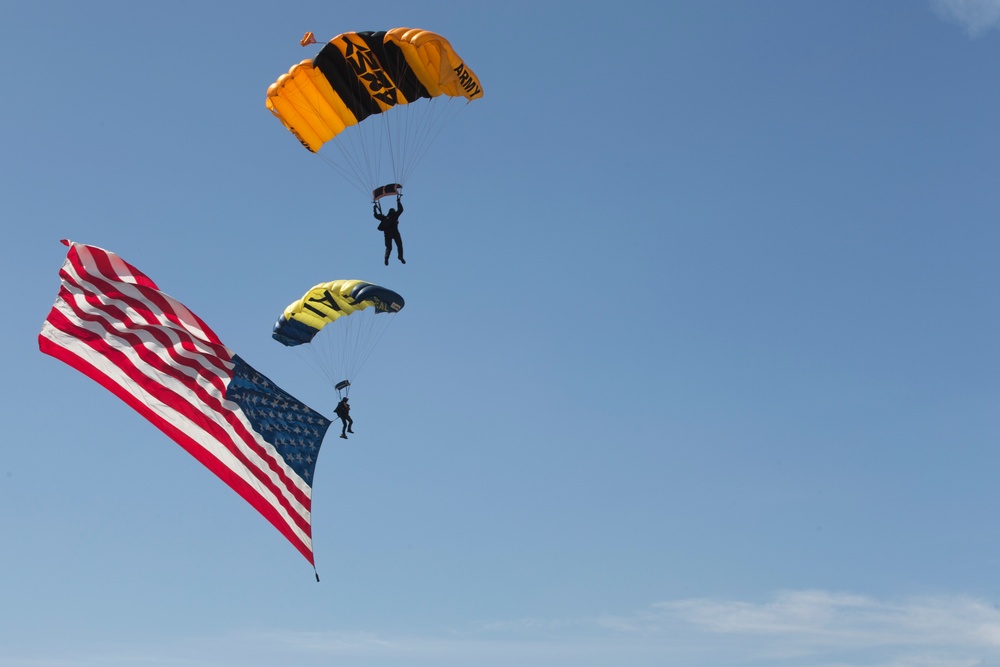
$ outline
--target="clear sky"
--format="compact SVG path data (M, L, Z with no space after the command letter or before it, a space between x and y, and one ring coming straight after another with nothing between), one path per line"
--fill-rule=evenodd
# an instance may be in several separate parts
M628 667L863 667L1000 665L1000 261L1000 3L995 0L551 2L57 2L6 2L0 13L0 178L7 316L2 335L4 436L0 494L0 667L191 666ZM113 250L206 320L229 347L304 402L332 417L333 391L304 362L269 337L283 307L318 281L356 277L394 288L408 300L351 393L357 436L325 442L312 494L318 584L308 563L254 510L185 452L99 385L38 350L36 336L58 290L63 237ZM263 106L268 84L311 51L298 38L397 26L421 27L445 35L483 81L485 97L461 110L408 182L402 228L409 263L386 266L368 200L293 138Z

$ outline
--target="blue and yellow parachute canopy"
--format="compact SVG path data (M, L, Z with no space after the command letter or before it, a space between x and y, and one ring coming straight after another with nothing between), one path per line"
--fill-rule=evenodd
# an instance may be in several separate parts
M296 346L311 342L320 330L339 319L367 309L373 309L375 313L396 313L404 307L404 300L399 294L389 289L360 280L336 280L314 286L301 298L292 303L286 308L274 327L272 337L286 346Z

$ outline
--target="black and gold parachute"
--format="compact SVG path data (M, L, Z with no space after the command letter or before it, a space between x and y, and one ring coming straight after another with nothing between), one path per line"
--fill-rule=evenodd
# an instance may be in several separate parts
M453 49L447 39L430 31L406 28L396 28L386 31L346 32L330 40L313 59L300 62L278 78L267 90L266 106L308 150L314 152L349 129L372 119L399 114L411 106L427 106L429 102L412 103L436 98L474 100L483 97L482 86L478 78ZM388 142L390 154L381 156L370 147L364 147L359 154L356 147L342 146L351 153L344 165L331 165L343 172L356 172L358 184L369 191L388 182L401 183L438 131L443 111L431 115L425 108L419 118L385 119L386 131L375 130L381 136L371 141ZM346 141L366 141L364 127ZM311 33L307 33L302 45L313 43Z
M455 52L446 39L432 32L416 29L396 28L388 31L343 33L331 40L314 59L301 61L268 88L267 107L310 151L316 152L325 143L341 132L374 114L379 114L420 99L444 95L472 100L482 97L483 91L478 79Z

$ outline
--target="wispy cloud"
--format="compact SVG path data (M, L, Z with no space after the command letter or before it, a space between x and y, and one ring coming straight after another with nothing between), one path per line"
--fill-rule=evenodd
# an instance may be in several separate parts
M1000 0L933 0L933 5L938 13L943 17L963 27L971 37L978 37L993 28L1000 28Z
M601 620L607 628L640 636L676 635L682 626L689 626L692 635L714 636L721 644L740 647L744 664L775 664L778 659L793 661L796 665L853 665L862 666L947 665L951 666L1000 665L1000 609L974 598L959 596L912 598L890 601L863 596L821 591L793 591L781 593L764 602L705 599L693 599L655 603L648 611L632 616L611 616Z
M156 645L71 647L62 656L48 648L33 656L0 656L0 667L90 667L127 664L131 667L158 667L162 665L259 667L284 664L306 667L334 664L423 667L613 667L659 667L665 664L707 667L1000 667L1000 610L985 601L966 596L917 597L889 600L861 595L814 590L780 592L760 601L700 598L660 601L632 613L573 618L501 620L436 631L409 634L384 631L303 631L271 629L209 637L162 637Z

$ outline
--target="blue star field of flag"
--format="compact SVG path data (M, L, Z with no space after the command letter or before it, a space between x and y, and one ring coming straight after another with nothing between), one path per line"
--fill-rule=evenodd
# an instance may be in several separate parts
M239 405L256 432L266 441L273 445L279 454L302 479L311 486L320 446L331 421L299 401L283 390L236 355L231 359L235 365L232 378L227 389L226 398Z

